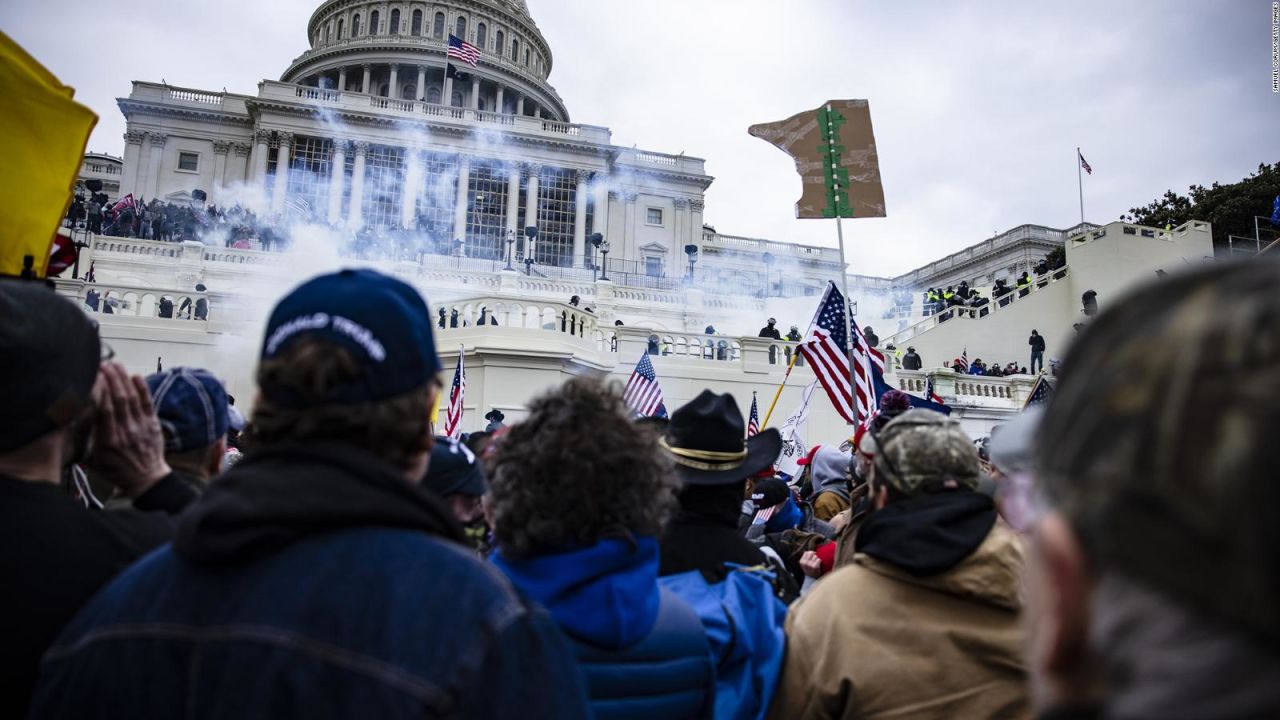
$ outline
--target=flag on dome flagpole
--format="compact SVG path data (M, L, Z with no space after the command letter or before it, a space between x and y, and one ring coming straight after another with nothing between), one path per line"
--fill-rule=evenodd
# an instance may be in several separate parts
M477 67L481 54L480 49L455 36L450 33L448 41L448 45L447 56L461 60L467 63L473 67Z
M638 362L625 388L623 398L626 405L634 411L638 417L667 417L667 411L664 404L662 391L658 382L655 371L647 353L645 353Z
M1087 174L1092 174L1092 169L1088 162L1084 159L1078 147L1077 150L1081 167Z
M756 394L754 391L749 414L749 418L746 429L746 437L749 438L759 433L759 418Z
M848 424L857 425L877 409L877 398L874 383L873 368L884 369L884 355L868 345L859 328L853 323L852 339L849 330L850 325L847 304L844 296L830 280L826 290L799 350L809 362L836 410Z
M464 348L460 346L459 356L449 396L449 402L446 413L446 419L442 435L457 439L461 433L461 423L463 416L463 406L466 384L464 362Z

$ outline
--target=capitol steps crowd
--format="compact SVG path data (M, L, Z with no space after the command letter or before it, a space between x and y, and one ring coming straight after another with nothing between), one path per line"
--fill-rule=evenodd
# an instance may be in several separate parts
M125 372L84 311L38 282L0 280L0 483L5 576L2 717L63 718L762 718L1280 718L1280 535L1273 517L1280 500L1269 450L1280 380L1280 262L1260 260L1171 276L1118 301L1081 332L1063 361L1053 399L993 431L987 462L958 422L886 391L877 414L841 445L813 448L795 478L774 471L783 442L774 428L749 437L734 397L704 391L665 418L635 419L615 385L578 377L535 398L517 423L490 412L488 428L462 439L435 436L430 417L442 391L431 313L417 290L367 269L317 276L289 293L271 312L260 352L255 403L246 419L212 372L180 366L142 379Z

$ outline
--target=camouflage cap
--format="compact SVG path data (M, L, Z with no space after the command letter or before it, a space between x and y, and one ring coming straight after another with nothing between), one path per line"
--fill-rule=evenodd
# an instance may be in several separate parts
M979 465L976 450L972 441L961 429L959 423L940 413L924 409L912 409L900 415L877 432L867 434L862 440L874 456L876 478L908 496L959 488L973 490L978 487Z
M1120 572L1207 616L1280 648L1280 525L1274 518L1280 503L1280 484L1275 477L1275 434L1280 377L1280 260L1264 256L1241 263L1226 263L1158 281L1114 302L1084 329L1067 355L1060 380L1041 424L1036 441L1036 468L1044 500L1063 514L1076 530L1094 572Z

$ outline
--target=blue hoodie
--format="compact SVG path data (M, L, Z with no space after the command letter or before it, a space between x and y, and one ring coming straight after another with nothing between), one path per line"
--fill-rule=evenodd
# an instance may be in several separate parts
M563 631L575 639L593 647L606 650L620 650L635 644L648 635L657 619L660 595L657 581L659 561L658 542L650 536L633 539L603 539L588 547L516 561L506 559L499 550L493 554L493 562L526 595L548 609Z
M777 533L798 527L804 519L804 513L789 494L784 505L773 513L771 517L765 522L765 533Z

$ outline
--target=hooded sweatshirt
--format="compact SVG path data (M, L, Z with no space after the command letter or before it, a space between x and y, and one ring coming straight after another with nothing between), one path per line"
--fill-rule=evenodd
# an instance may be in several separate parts
M848 474L851 457L837 448L822 446L815 454L811 461L811 481L813 489L813 504L815 516L820 520L829 521L838 513L849 507L850 493Z

